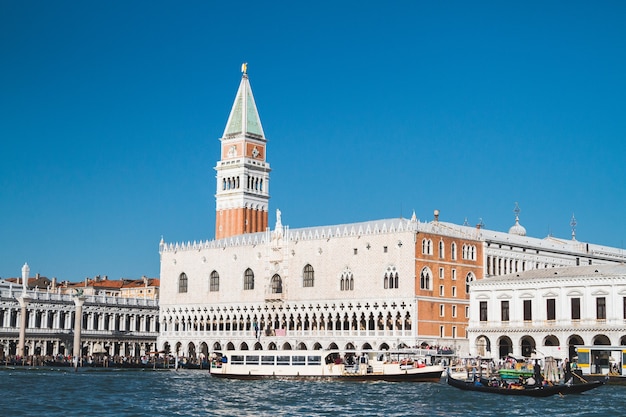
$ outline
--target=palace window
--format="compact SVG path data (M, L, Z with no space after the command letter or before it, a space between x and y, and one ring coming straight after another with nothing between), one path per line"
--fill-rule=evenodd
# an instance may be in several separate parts
M181 293L187 293L188 289L188 279L186 274L185 273L181 273L179 277L178 288L178 292Z
M395 266L393 267L388 267L386 272L384 276L384 288L386 289L390 289L399 288L399 276Z
M282 288L282 281L281 277L277 274L276 274L272 277L271 282L271 290L273 294L281 294L283 289Z
M456 305L452 305L452 317L457 317L457 307Z
M488 319L487 301L480 301L479 306L479 313L480 321L487 321Z
M432 289L431 284L432 286L431 280L432 274L429 268L425 267L427 268L422 269L421 273L420 274L420 289L425 290L430 290Z
M509 302L508 300L505 300L501 301L501 321L506 322L510 321L509 320Z
M557 301L553 298L550 298L546 300L546 304L547 312L546 310L547 316L547 320L555 320L556 318L556 306L555 301Z
M439 287L439 294L442 298L444 295L444 287L445 286L441 285Z
M343 291L350 291L354 290L354 279L352 273L349 271L344 271L342 274L340 281L340 290Z
M475 280L475 277L473 273L471 272L467 274L466 279L466 294L469 294L470 288L470 283Z
M432 247L432 240L428 239L423 239L422 244L422 254L428 255L432 255L433 248Z
M439 242L439 258L444 258L445 254L444 246L444 242L442 240L440 241Z
M444 317L445 315L445 308L444 304L440 304L439 308L440 312L439 310L439 315L440 317Z
M532 319L532 300L523 300L523 320L526 321L531 321Z
M440 279L444 279L444 268L441 268L440 266L439 271L439 277Z
M254 288L254 275L253 271L249 268L245 270L244 277L244 290L253 290Z
M476 247L472 245L468 245L464 244L462 248L462 259L472 260L476 260Z
M457 246L455 242L454 241L451 245L451 258L452 260L456 260L457 258Z
M313 267L309 264L308 264L304 267L303 272L303 287L313 287L314 285L314 271Z
M606 298L604 297L597 297L596 300L596 315L598 320L605 320L606 318Z
M580 320L581 316L580 299L581 298L571 298L571 319L574 320Z
M210 276L210 290L211 292L215 292L219 291L219 275L217 271L213 271Z

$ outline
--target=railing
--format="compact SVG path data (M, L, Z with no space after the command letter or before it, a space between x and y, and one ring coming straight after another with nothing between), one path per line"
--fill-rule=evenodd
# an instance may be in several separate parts
M130 298L100 295L84 295L85 303L110 305L115 306L135 306L158 307L158 300L145 298ZM73 303L74 296L68 294L64 294L48 291L32 291L28 290L26 293L30 300ZM22 291L21 287L10 288L0 288L0 297L7 299L14 299L22 296Z

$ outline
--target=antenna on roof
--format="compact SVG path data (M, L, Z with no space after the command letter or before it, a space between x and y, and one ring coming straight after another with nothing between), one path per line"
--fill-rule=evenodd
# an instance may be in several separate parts
M575 241L576 241L576 228L575 230L577 223L574 214L572 214L572 219L571 217L570 225L572 229L572 240Z

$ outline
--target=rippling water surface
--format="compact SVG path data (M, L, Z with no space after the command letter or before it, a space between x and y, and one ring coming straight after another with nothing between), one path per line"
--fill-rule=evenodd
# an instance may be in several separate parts
M51 368L35 369L24 368L0 369L0 415L5 416L277 416L561 416L626 416L626 386L606 386L581 395L541 398L508 397L460 391L441 383L364 383L341 381L241 381L214 379L206 371L142 370L79 370Z

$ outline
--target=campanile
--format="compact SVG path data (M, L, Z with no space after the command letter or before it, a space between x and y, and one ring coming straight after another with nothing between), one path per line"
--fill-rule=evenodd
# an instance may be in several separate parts
M247 63L242 65L242 78L221 140L221 158L215 167L217 183L216 194L216 240L242 234L264 231L268 225L269 181L270 166L266 159L266 140L247 74Z

